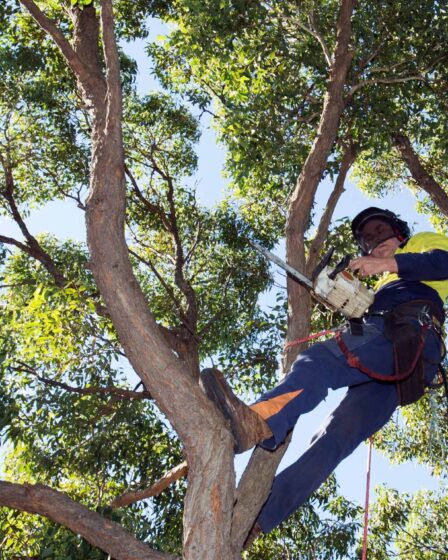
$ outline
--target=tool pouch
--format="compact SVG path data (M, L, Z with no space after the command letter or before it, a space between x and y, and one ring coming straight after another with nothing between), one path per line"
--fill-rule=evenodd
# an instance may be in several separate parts
M399 376L401 372L407 371L415 361L422 335L422 327L415 322L411 317L402 314L399 307L384 315L385 326L384 335L393 343L395 362L395 375ZM404 406L415 402L423 396L425 389L423 357L423 353L421 351L414 368L405 379L396 382L399 401L400 405Z

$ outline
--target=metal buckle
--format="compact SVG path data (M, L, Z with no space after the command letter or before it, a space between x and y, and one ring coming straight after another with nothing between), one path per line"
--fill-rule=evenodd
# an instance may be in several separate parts
M418 318L419 323L423 326L425 325L429 328L433 328L433 318L431 314L430 313L430 309L428 305L425 305L421 310L419 313Z

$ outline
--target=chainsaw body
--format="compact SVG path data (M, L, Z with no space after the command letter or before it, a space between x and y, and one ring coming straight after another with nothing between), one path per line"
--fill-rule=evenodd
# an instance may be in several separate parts
M374 294L372 290L368 288L358 279L345 269L333 274L337 270L325 265L314 280L313 287L313 291L316 297L325 305L333 311L338 311L348 318L360 318L367 310L373 302L374 298Z

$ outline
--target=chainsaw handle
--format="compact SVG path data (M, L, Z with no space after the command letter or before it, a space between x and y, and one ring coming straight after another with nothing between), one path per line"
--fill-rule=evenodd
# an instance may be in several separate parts
M328 276L331 280L334 280L337 275L338 274L347 268L349 264L351 259L351 255L346 254L341 260L332 271Z
M322 271L329 263L335 250L335 247L331 247L324 255L320 262L319 263L315 268L312 273L311 278L313 282L314 283L319 275Z

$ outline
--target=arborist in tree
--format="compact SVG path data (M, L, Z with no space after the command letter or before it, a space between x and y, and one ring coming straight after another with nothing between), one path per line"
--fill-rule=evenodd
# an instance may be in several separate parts
M361 277L383 274L376 286L373 303L355 329L347 325L332 339L313 345L298 356L289 373L274 389L266 393L253 405L247 406L234 395L220 372L214 369L204 370L201 378L204 389L230 422L235 440L235 452L240 453L258 444L271 451L282 443L301 415L314 409L327 395L329 389L349 388L342 401L313 436L308 448L297 461L275 477L271 492L259 515L252 533L268 533L301 506L335 469L358 445L384 426L398 406L416 402L435 378L444 353L442 327L445 317L443 307L448 295L448 238L440 234L427 232L411 235L408 224L389 211L371 207L356 216L352 223L352 231L361 251L361 256L350 261L350 268L358 272Z

